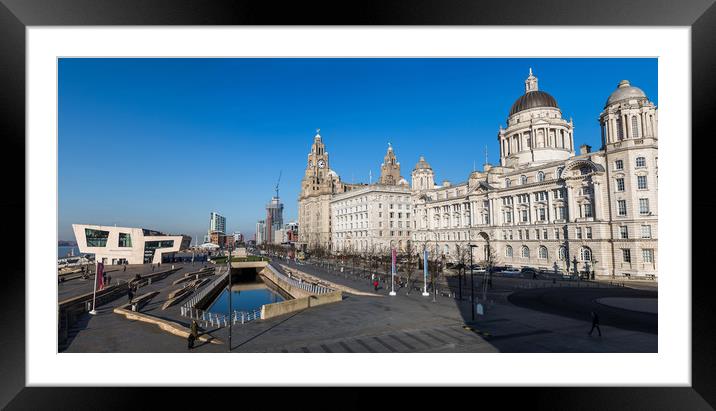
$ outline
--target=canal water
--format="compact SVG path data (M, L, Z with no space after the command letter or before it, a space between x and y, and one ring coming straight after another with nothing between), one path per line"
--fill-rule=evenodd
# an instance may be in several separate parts
M232 309L235 311L245 311L250 312L259 308L263 305L283 301L285 300L282 296L268 288L262 283L238 284L233 284L231 288L232 293L231 297ZM222 292L208 309L209 312L214 313L228 315L228 292L225 288Z

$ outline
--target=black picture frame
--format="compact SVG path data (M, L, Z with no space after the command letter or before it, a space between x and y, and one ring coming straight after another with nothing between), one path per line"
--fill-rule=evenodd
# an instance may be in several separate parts
M26 26L149 25L512 25L691 26L692 101L692 150L696 141L708 147L713 134L708 126L716 110L716 7L713 0L689 0L685 1L563 0L481 2L461 0L416 0L408 2L375 1L319 3L293 2L281 5L273 2L175 0L0 0L0 88L5 186L2 205L5 216L3 250L17 250L17 244L25 244L24 222L14 216L25 215L25 180L18 178L19 170L25 170L25 79ZM716 405L715 304L710 295L710 272L691 276L691 265L685 264L683 273L677 273L686 281L690 276L692 287L692 382L690 387L473 388L457 393L439 394L450 403L466 401L474 406L489 404L485 398L498 398L502 407L523 404L532 408L568 409L710 409ZM9 409L45 409L148 408L149 402L144 403L145 390L125 388L38 388L25 386L25 258L4 259L0 294L0 314L3 321L0 336L0 405ZM201 393L185 388L166 388L155 393L163 398L165 407L176 401L184 408L192 406L212 406L213 393ZM381 389L366 394L337 387L327 395L337 395L347 407L371 406L387 392ZM684 165L684 172L691 172L694 188L697 180L708 175L708 149L692 151L692 164ZM697 241L698 232L713 232L712 218L699 221L699 231L692 231L692 258L709 255L709 240ZM710 216L716 209L716 203L709 194L692 199L692 216ZM296 393L277 395L269 387L251 392L254 396L292 403ZM301 398L312 398L320 392L315 388L301 388ZM422 396L405 395L399 402L419 400ZM687 141L690 136L661 136Z

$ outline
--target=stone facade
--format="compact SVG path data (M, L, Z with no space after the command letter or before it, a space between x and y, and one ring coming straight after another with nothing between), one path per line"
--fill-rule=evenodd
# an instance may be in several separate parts
M312 147L307 159L307 164L301 186L301 191L298 201L298 222L299 230L297 246L303 250L322 248L330 251L331 245L331 231L330 202L333 195L351 190L354 186L361 186L342 183L337 173L330 168L329 155L318 131L317 130Z
M575 152L573 120L565 120L555 98L540 89L531 69L525 84L525 93L516 100L510 111L504 129L501 125L497 133L500 155L500 165L485 164L483 170L470 172L467 181L453 185L448 181L436 186L434 171L422 155L412 171L410 184L400 176L400 167L392 147L388 147L378 184L347 186L327 167L328 159L319 135L315 137L299 200L300 243L309 244L329 242L331 251L369 252L396 246L403 252L427 249L455 262L471 254L475 262L491 259L496 265L528 266L553 270L592 272L598 277L627 276L632 277L657 276L658 192L658 109L640 89L623 80L609 97L599 118L602 131L602 148L594 152L584 144ZM322 158L325 163L323 169L316 165Z
M520 97L507 120L507 128L498 130L501 158L499 167L485 166L483 171L471 173L467 182L428 189L420 181L434 179L432 171L422 157L413 172L414 204L413 241L454 261L470 250L468 244L477 245L472 251L475 262L491 258L498 265L527 266L566 271L592 271L598 276L624 276L637 277L657 275L657 110L642 91L624 80L610 97L600 118L603 147L595 153L586 145L575 156L571 121L565 122L552 96ZM526 96L538 90L537 80L530 72L526 85Z

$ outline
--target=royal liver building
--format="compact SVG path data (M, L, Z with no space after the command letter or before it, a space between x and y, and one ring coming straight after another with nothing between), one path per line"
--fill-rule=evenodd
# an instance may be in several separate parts
M594 153L586 144L575 151L572 121L565 120L555 98L538 88L538 80L530 71L524 92L511 107L505 128L500 127L497 135L500 153L500 165L485 164L482 171L473 171L464 183L435 185L435 172L422 156L412 170L410 186L400 175L400 167L390 146L382 165L380 181L369 184L345 184L328 166L328 154L319 135L314 138L299 199L300 247L308 250L319 247L334 253L370 253L395 248L404 253L416 254L425 249L453 261L463 259L472 250L474 261L492 260L496 265L527 266L552 270L588 272L600 276L657 276L657 178L657 108L640 89L623 80L608 97L603 111L599 116L602 133L602 148Z
M500 166L485 165L483 171L473 171L463 184L435 186L433 169L422 157L411 175L414 201L412 247L419 250L426 248L452 259L463 254L468 244L476 245L472 255L477 261L491 258L498 265L527 266L565 271L593 272L598 276L656 276L658 219L657 187L658 181L657 160L658 156L657 109L642 90L623 79L608 98L599 119L602 132L602 148L594 153L584 144L575 152L572 121L564 120L555 98L538 88L538 80L531 71L525 85L525 92L511 107L505 128L499 127Z

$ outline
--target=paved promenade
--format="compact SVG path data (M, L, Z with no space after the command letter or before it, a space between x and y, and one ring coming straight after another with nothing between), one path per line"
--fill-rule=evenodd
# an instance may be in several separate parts
M602 338L586 336L590 326L588 314L574 313L559 315L548 310L520 307L510 302L508 295L531 291L523 289L526 280L504 279L495 278L486 303L486 313L472 321L467 289L463 293L464 301L438 296L433 303L433 296L425 297L415 290L407 294L407 288L397 289L398 296L388 296L389 288L378 289L380 297L345 294L342 302L316 307L277 318L234 326L232 336L232 352L312 352L339 353L362 352L367 353L420 352L657 352L657 336L653 333L602 323ZM63 351L72 352L187 352L185 340L162 331L154 325L129 320L112 312L113 307L126 303L126 298L98 307L98 316L85 315L72 331L72 339ZM189 326L189 322L178 315L178 305L164 311L160 309L170 291L178 287L170 284L188 272L198 270L201 266L188 265L168 277L140 289L140 294L155 290L161 292L141 311ZM309 274L368 293L374 290L367 280L309 265L296 267ZM227 344L200 344L191 352L227 352ZM225 342L229 341L227 329L205 331ZM595 295L608 294L610 289L593 289Z

